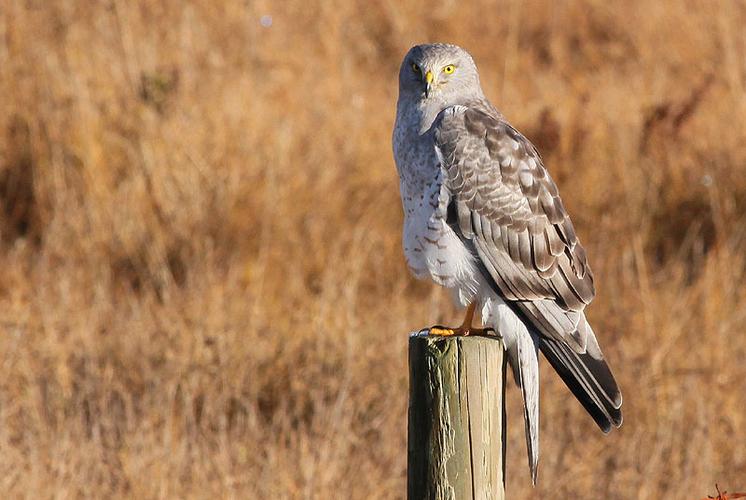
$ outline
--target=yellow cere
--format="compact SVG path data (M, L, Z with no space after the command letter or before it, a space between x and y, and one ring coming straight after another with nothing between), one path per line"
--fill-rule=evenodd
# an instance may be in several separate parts
M442 71L447 74L450 74L454 72L455 70L455 66L453 65L448 65L444 67Z

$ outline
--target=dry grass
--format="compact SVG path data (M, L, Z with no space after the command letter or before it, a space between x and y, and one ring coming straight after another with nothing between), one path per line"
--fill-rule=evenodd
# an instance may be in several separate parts
M745 3L693 1L579 2L449 1L224 2L0 0L0 489L7 497L54 498L401 498L406 488L406 333L414 328L458 318L444 291L409 278L400 249L401 212L390 146L399 58L411 44L425 40L453 41L471 49L480 65L488 94L514 123L540 146L591 257L600 291L589 313L625 392L625 424L620 431L603 437L554 374L542 366L542 456L539 485L532 493L525 458L517 390L509 390L509 491L512 498L702 498L717 481L730 491L746 488L746 255L746 40ZM263 13L274 16L270 29L258 22Z

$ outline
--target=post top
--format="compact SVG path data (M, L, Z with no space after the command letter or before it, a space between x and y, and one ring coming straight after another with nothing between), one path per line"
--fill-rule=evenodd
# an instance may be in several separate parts
M425 337L429 335L430 329L431 328L424 328L418 331L414 331L410 332L409 336L410 338L419 337Z
M422 329L418 331L413 331L409 333L409 338L423 338L427 337L448 338L458 338L479 337L484 338L488 337L492 338L493 337L497 339L502 339L499 333L490 328L485 329L485 333L487 333L487 335L452 336L436 335L431 335L431 327L427 327Z

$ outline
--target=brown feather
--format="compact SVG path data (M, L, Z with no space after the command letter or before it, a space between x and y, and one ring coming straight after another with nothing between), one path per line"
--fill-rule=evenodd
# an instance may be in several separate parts
M434 126L436 144L443 159L451 159L452 163L444 164L447 173L446 186L454 197L458 223L462 237L472 241L484 268L494 282L498 292L508 300L519 301L546 300L548 305L526 307L525 314L544 334L565 341L576 350L585 345L581 334L571 322L560 319L581 310L592 300L594 293L592 277L585 255L558 194L556 186L543 165L539 154L530 142L514 129L484 100L468 104L465 111L443 114Z

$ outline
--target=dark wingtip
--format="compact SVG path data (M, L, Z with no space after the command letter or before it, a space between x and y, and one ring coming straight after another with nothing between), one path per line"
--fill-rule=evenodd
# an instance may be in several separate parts
M607 418L605 427L600 428L605 434L609 434L613 428L620 428L623 422L623 417L622 412L619 411L615 412L610 412L611 419Z
M576 395L586 410L594 420L597 425L604 434L609 434L612 429L613 421L605 414L590 400L582 400Z
M604 434L609 433L613 427L620 427L623 421L621 407L621 394L611 373L605 361L596 359L587 354L579 354L573 351L570 347L555 340L544 337L539 345L542 352L569 389L582 405ZM602 384L600 388L583 379L589 375L578 369L582 365L590 370Z

